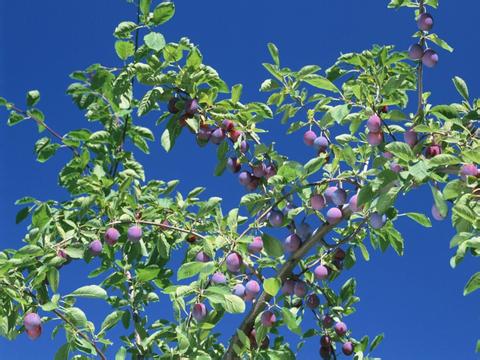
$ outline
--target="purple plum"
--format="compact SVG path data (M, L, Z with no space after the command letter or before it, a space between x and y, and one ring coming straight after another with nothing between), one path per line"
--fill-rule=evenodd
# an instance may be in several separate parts
M263 326L268 327L272 327L276 321L276 317L274 313L272 311L268 310L266 311L264 311L261 316L261 322Z
M142 237L143 232L141 227L137 225L134 225L129 228L127 232L127 237L129 241L134 242L138 242Z
M319 264L314 270L314 274L317 280L324 280L328 277L329 273L328 269L326 266Z
M308 146L312 146L314 143L314 141L317 137L316 133L314 131L310 130L309 130L304 133L303 138L304 143Z
M217 272L213 274L212 279L212 283L217 284L225 284L226 282L226 278L224 274L220 272Z
M262 251L263 247L263 242L262 237L258 236L257 236L253 238L251 243L248 244L248 250L249 252L254 254L259 253Z
M271 211L268 217L269 222L271 226L276 227L281 227L283 224L284 216L282 212L274 209L274 210Z
M327 222L332 225L336 225L337 224L342 220L343 214L341 210L335 207L336 208L330 208L327 212L326 216L327 218Z
M120 236L120 234L118 230L112 227L108 229L107 229L104 235L104 239L107 244L111 246L113 246L118 240Z
M432 68L436 66L439 60L439 57L437 53L432 49L426 49L422 57L422 63L426 66L430 68Z
M100 240L93 240L89 245L89 249L90 253L92 256L96 256L100 254L102 252L103 248L103 246Z
M377 133L381 131L382 122L380 117L376 114L372 114L367 121L367 127L371 133Z
M419 60L423 57L424 53L422 46L418 44L412 44L409 49L408 51L408 55L411 60Z
M417 20L417 24L419 29L423 31L430 31L433 27L434 22L433 19L432 15L428 13L424 13L420 14Z
M201 303L197 303L193 306L192 310L192 314L193 318L197 321L201 321L204 320L207 315L207 310L205 304Z
M287 252L293 252L297 251L300 247L301 245L301 241L300 237L295 234L291 234L285 239L284 244L284 250Z
M338 322L334 325L334 329L337 335L340 336L344 336L347 332L347 328L346 324L340 321L341 322Z
M377 212L373 212L370 217L370 221L369 221L372 228L376 229L380 229L381 228L385 225L386 221L387 220L386 215L382 215Z
M235 273L239 271L243 263L242 257L237 253L234 252L229 254L226 258L226 263L227 269L231 272Z

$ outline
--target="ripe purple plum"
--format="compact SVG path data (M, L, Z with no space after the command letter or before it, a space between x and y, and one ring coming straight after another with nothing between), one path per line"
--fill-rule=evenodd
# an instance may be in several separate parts
M217 284L225 284L226 282L226 278L224 274L220 272L217 272L213 274L212 279L212 283Z
M235 126L235 123L231 120L226 119L222 121L222 127L224 130L229 132L233 130Z
M276 227L281 227L283 224L284 216L282 212L278 210L275 209L271 211L268 217L269 222L271 226Z
M287 252L293 252L297 251L300 247L301 245L301 241L300 237L295 234L291 234L285 239L284 244L284 250Z
M288 280L285 280L282 286L282 293L285 295L293 295L294 291L294 289L295 281L291 279L286 279Z
M432 158L442 153L442 149L440 145L435 144L431 144L433 145L428 146L425 151L425 156L428 158Z
M422 63L426 66L430 68L432 68L436 66L439 60L439 57L437 53L432 49L426 49L422 57Z
M248 152L249 148L249 144L244 139L240 144L240 148L239 146L240 151L244 154Z
M385 224L387 219L386 220L386 215L382 215L377 212L373 212L370 217L370 221L369 221L372 228L377 229L378 229L382 228Z
M253 238L251 243L248 244L248 250L249 252L254 254L259 253L262 251L263 247L263 241L261 237L259 236L257 236Z
M347 332L347 328L346 324L340 321L341 322L337 322L334 326L335 333L339 336L344 336Z
M235 130L230 131L229 135L232 142L235 143L236 143L239 138L243 135L243 132L239 130L233 129Z
M36 327L29 329L26 330L27 336L28 336L30 340L36 340L41 335L42 331L42 326L37 326L39 327Z
M324 280L328 277L329 273L328 268L325 266L321 264L314 269L314 274L317 280Z
M199 129L197 135L197 141L202 144L206 144L209 140L211 136L211 130L208 126L204 125L201 125Z
M324 208L325 206L325 199L322 195L318 194L313 194L310 199L310 203L313 209L318 211Z
M31 312L29 313L28 313L24 316L24 320L23 322L24 326L27 330L36 328L40 326L41 326L41 320L40 316L37 313Z
M417 19L417 24L419 29L423 31L430 31L433 27L434 22L433 19L432 15L428 13L421 13Z
M324 152L328 147L329 143L327 138L323 136L320 136L314 139L313 145L316 150L320 152Z
M368 128L370 132L377 133L381 131L382 122L380 117L376 114L372 114L367 121L367 128Z
M438 221L441 221L445 219L444 215L443 217L442 215L438 209L435 204L433 204L431 209L431 213L433 218Z
M204 320L207 315L207 309L204 303L197 303L193 306L192 310L192 314L193 318L197 321L201 321Z
M92 256L96 256L100 254L102 252L103 248L103 246L100 240L93 240L89 245L89 249L90 253Z
M367 141L370 145L375 146L377 146L383 143L383 132L379 132L375 133L373 132L369 132L367 136Z
M309 130L304 133L303 138L304 143L308 146L312 146L314 143L314 141L317 137L316 133L314 131L310 130Z
M173 114L175 114L179 112L179 110L176 106L178 99L174 97L171 97L168 103L168 111Z
M469 176L477 176L479 173L478 168L473 164L463 164L460 170L460 175L463 180L466 180L466 177Z
M416 145L417 141L417 133L412 129L408 129L404 134L404 140L410 147L414 147Z
M276 167L272 164L268 166L267 165L265 172L265 177L267 180L273 176L277 175L276 174Z
M143 234L141 226L135 225L129 228L127 232L127 237L129 241L133 242L137 242L141 239Z
M107 229L104 235L104 239L107 244L111 246L113 246L118 240L120 236L120 234L118 230L112 227L108 229Z
M239 160L235 157L229 157L227 160L227 167L231 172L235 173L239 172L241 168L241 164Z
M343 261L345 259L346 255L345 251L343 249L339 248L338 247L335 251L334 255L334 259L341 261Z
M252 170L255 177L260 178L264 177L266 173L266 165L262 163L260 163L255 165L254 165Z
M348 204L352 212L358 212L362 210L363 206L358 206L358 194L356 194L352 196L349 201Z
M259 294L260 290L260 286L258 282L254 280L251 280L246 283L245 290L246 299L248 300L252 300L254 298Z
M321 359L329 359L330 357L331 351L331 347L325 347L321 346L319 351Z
M307 297L306 302L306 306L311 309L316 309L320 305L320 301L317 295L315 294L309 294Z
M342 346L342 351L344 355L348 356L352 355L354 351L354 347L352 342L348 341L349 342L345 342Z
M322 319L322 325L326 328L330 328L333 324L333 319L330 315L326 314L328 315L324 315Z
M185 113L190 117L195 115L198 111L200 107L199 108L198 100L196 99L191 99L185 102Z
M408 55L411 60L419 60L423 57L424 53L422 46L418 44L412 44L409 49L408 51Z
M382 156L387 159L391 159L393 158L393 154L389 152L383 152Z
M233 288L233 294L235 295L243 298L245 295L245 290L246 290L244 285L242 284L236 284Z
M242 257L237 253L234 252L229 254L226 258L226 264L227 268L230 272L237 273L240 269L243 263Z
M213 131L212 132L210 137L210 141L214 144L218 145L224 140L226 136L225 131L221 128L217 128Z
M397 163L395 162L391 162L390 165L390 170L396 173L400 173L403 169L403 167Z
M347 195L346 191L345 190L341 188L336 188L338 189L334 191L331 196L331 199L334 205L338 206L342 205L346 203Z
M342 220L343 215L342 211L338 208L334 207L335 208L330 208L327 212L326 216L327 218L327 222L332 225L336 225L337 224Z
M327 188L324 193L324 197L327 203L331 204L335 204L333 202L333 196L334 192L338 190L338 187L334 186L331 186Z
M211 259L205 252L201 251L199 251L196 255L195 260L201 262L209 262Z
M251 179L251 181L246 185L246 189L249 191L255 191L260 183L260 179L256 177L252 176Z
M294 293L297 297L304 298L307 292L307 286L305 282L300 280L298 281L296 281L294 285Z
M321 335L320 342L321 346L325 347L329 347L332 343L332 340L330 336L328 335L323 335L322 337Z
M249 172L245 171L241 171L243 172L240 172L238 178L241 185L247 186L252 180L252 176Z
M268 310L266 311L264 311L261 316L261 322L263 326L268 327L272 327L276 321L276 317L274 313L272 311Z

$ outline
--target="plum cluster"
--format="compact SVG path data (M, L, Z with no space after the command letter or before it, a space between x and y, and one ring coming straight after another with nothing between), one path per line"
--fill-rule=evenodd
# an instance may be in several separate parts
M439 57L435 50L428 48L424 48L423 43L425 42L421 40L421 43L416 43L411 45L408 51L408 55L411 60L417 61L421 61L426 67L432 68L436 66L439 60ZM424 12L419 15L417 19L417 25L419 30L423 32L429 32L433 27L434 22L431 14Z

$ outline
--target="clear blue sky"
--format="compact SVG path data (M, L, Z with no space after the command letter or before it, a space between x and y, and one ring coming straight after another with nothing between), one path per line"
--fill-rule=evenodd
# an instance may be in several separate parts
M257 88L267 76L260 63L269 60L266 44L272 40L280 48L282 64L294 68L313 63L327 68L341 52L359 51L374 44L396 44L401 50L408 47L415 25L410 10L392 11L386 9L387 0L299 1L273 0L251 1L206 0L201 2L177 1L177 15L162 31L170 42L186 36L199 45L206 63L213 65L230 85L243 82L246 100L258 98ZM406 240L405 257L399 257L390 249L386 254L374 253L369 264L362 261L341 277L356 276L358 281L358 294L362 300L357 307L358 312L346 319L355 336L385 332L386 338L375 354L387 360L408 359L477 359L474 349L480 323L479 292L463 298L462 289L470 275L478 269L478 263L469 257L456 271L449 268L449 259L453 253L449 248L449 241L453 233L448 222L434 224L434 228L426 229L406 220L399 223ZM117 23L134 17L134 9L123 0L94 0L72 1L49 0L45 1L1 1L0 9L0 95L23 105L25 91L37 87L42 93L41 108L45 111L48 123L61 132L88 125L65 94L70 72L98 62L108 65L118 64L114 51L112 33ZM65 153L44 165L35 162L32 147L38 136L33 125L25 123L13 128L7 128L4 112L0 135L0 225L3 230L0 248L19 247L25 226L15 226L15 199L27 195L43 199L64 197L65 193L56 185L57 171L70 153ZM478 32L478 15L480 8L479 0L441 1L440 10L434 12L436 30L456 49L452 55L442 51L438 67L425 73L426 88L434 90L433 101L437 103L460 101L450 80L455 74L463 77L469 84L471 94L480 95L478 76L478 50L473 39ZM182 179L180 189L186 191L198 185L207 185L207 195L218 195L224 198L226 207L235 207L243 191L234 176L212 177L215 162L214 147L196 148L192 137L184 136L168 157L157 143L149 157L143 157L149 178ZM40 339L33 343L21 335L14 343L0 339L0 359L50 359L63 341L63 332L52 342L48 336L53 326L47 325ZM61 291L65 293L91 282L85 276L90 269L78 261L62 270ZM400 209L428 212L432 202L429 191L417 190L399 202ZM299 136L278 141L280 150L299 160L306 160L310 154ZM96 300L79 302L98 326L108 310ZM314 337L301 354L302 359L318 358L319 339ZM283 137L286 129L272 120L269 139ZM160 313L161 304L150 308L153 316ZM231 334L234 330L223 325L219 330L223 333ZM240 321L240 317L232 317L232 321ZM310 318L304 327L313 324Z

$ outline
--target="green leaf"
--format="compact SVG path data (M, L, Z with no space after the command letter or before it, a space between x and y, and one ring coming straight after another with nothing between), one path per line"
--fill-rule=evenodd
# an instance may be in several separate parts
M478 272L472 276L467 283L464 289L464 296L469 294L474 291L480 288L480 272Z
M165 44L165 39L163 35L159 33L153 32L150 33L144 36L144 41L147 47L157 52L164 48Z
M102 288L100 286L94 285L88 285L79 288L74 291L66 296L83 297L90 298L107 299L108 296L106 291Z
M282 257L283 253L283 247L279 240L263 232L262 237L262 238L265 250L268 255L274 258Z
M277 175L284 177L287 182L288 182L299 179L299 178L304 177L303 176L305 172L304 168L300 163L293 161L285 161L279 169Z
M199 50L195 46L190 52L187 58L186 64L188 67L197 68L202 62L202 56Z
M233 86L232 85L231 96L231 100L233 103L237 103L240 99L242 93L243 87L243 85L241 84L237 84Z
M454 49L445 41L440 38L435 34L432 33L432 34L427 35L426 38L433 42L445 50L451 52L453 52Z
M164 2L166 1L162 2L154 9L153 13L153 17L152 21L157 25L161 25L169 20L174 16L175 12L175 7L174 3L170 1L166 2Z
M17 225L18 224L21 222L29 215L30 209L29 207L24 207L17 213L15 221Z
M36 105L39 102L40 98L40 92L37 90L32 90L27 93L27 101L26 99L27 105L28 107L32 107Z
M245 301L239 297L233 294L226 294L225 297L224 307L226 312L235 314L239 313L243 313L245 310Z
M68 360L69 356L70 349L70 345L67 343L63 345L57 350L57 351L55 355L54 360Z
M423 214L410 212L405 214L406 216L415 221L421 225L425 227L431 227L432 225L430 219L426 216Z
M16 125L18 123L24 120L25 118L24 116L14 111L11 111L8 118L7 123L10 126Z
M304 81L313 86L317 88L326 90L338 93L340 93L340 91L331 81L324 77L317 74L309 74L303 78Z
M131 36L132 31L136 30L138 26L136 23L129 21L124 21L119 24L116 28L114 32L114 36L118 38L130 38Z
M431 108L430 112L432 112L439 116L441 118L443 118L447 120L454 119L459 117L458 111L455 107L447 105L439 105L432 108Z
M55 268L53 267L49 269L47 273L47 277L49 284L51 288L54 293L57 292L59 283L59 271Z
M87 319L85 314L81 309L74 307L65 310L65 314L68 319L77 327L81 329L86 327L87 325Z
M194 262L190 262L182 264L178 270L177 275L177 280L182 280L196 275L200 273L211 273L214 269L214 262L207 262L205 263L196 261Z
M120 59L125 60L131 56L134 55L135 49L134 45L133 43L129 41L125 41L117 40L115 43L115 49L117 54Z
M277 47L272 43L268 43L268 49L272 58L274 62L277 66L280 66L279 56L279 52Z
M370 347L370 352L374 350L374 349L378 347L378 346L382 341L384 337L384 335L383 333L378 335L372 340Z
M373 195L374 195L372 188L370 184L366 184L368 185L363 186L359 192L358 195L357 201L357 205L360 206L365 204L371 200L373 199Z
M265 292L266 292L272 296L276 296L281 287L281 283L280 279L276 278L267 278L269 279L265 279L263 285Z
M140 0L140 4L139 5L141 12L143 15L147 15L150 11L151 0Z
M144 282L152 280L158 277L159 274L161 269L156 265L152 265L148 267L141 269L137 269L136 273L137 275L137 279Z
M466 82L461 78L457 76L456 75L453 79L454 84L457 90L462 97L467 101L469 100L469 91Z
M283 319L289 330L296 334L301 335L302 331L298 324L296 319L295 317L290 310L286 308L282 308Z
M416 157L415 156L410 146L403 142L391 142L393 143L389 143L386 147L387 151L391 152L392 154L401 159L408 162L408 161L412 160Z
M446 202L443 197L442 193L436 188L432 186L431 185L431 189L434 200L435 205L438 210L442 216L443 217L447 216L448 210L448 206Z
M390 189L385 193L383 193L379 196L376 207L378 212L382 213L382 214L386 212L391 206L393 206L396 199L400 190L400 187L394 187Z
M111 313L105 317L104 321L102 322L101 329L99 335L112 328L119 322L124 314L124 311L118 310L116 310Z
M126 358L126 354L127 352L125 348L124 347L120 347L120 348L117 352L115 356L115 360L124 360Z

